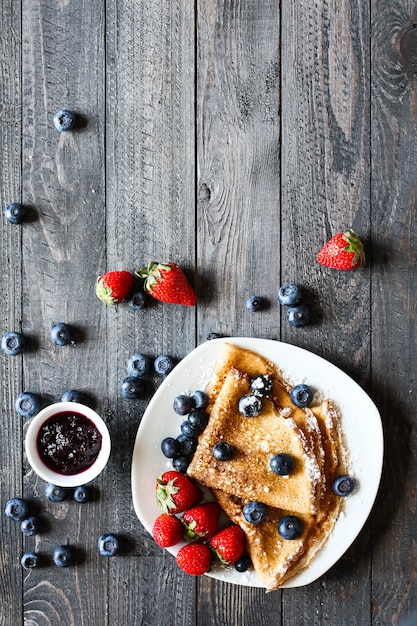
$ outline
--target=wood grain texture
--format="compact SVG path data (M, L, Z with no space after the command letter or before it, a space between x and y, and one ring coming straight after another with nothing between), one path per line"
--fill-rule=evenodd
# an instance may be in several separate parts
M9 203L21 201L21 114L21 37L20 33L21 17L19 5L11 1L3 3L0 15L0 32L5 35L0 38L0 140L2 152L0 163L0 204L1 208L0 233L0 262L2 269L0 273L0 290L4 297L0 311L0 336L9 331L25 331L22 321L22 229L21 225L10 225L4 218L4 209ZM1 419L0 424L0 504L2 514L6 502L10 497L23 495L22 474L22 439L21 426L14 409L14 401L22 383L22 356L10 357L0 354ZM16 608L21 605L22 591L22 579L20 562L22 543L20 528L1 514L0 519L1 553L0 582L0 625L5 626L14 622Z
M373 366L372 377L373 387L383 414L387 445L385 467L380 496L376 508L373 559L373 574L375 619L382 624L401 623L401 618L415 611L417 600L414 540L410 541L417 531L415 514L416 436L417 414L415 406L416 371L416 259L415 252L417 241L416 218L416 180L413 171L417 147L416 134L416 93L415 70L410 45L417 19L416 3L373 2L372 82L374 87L372 103L372 223L373 255L372 316L373 320L372 353ZM383 574L386 569L393 573L389 582Z

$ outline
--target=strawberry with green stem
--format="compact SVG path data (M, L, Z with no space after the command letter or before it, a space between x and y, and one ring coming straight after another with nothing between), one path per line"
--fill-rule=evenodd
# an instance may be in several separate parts
M164 263L159 263L151 261L147 268L143 268L136 273L140 278L144 279L144 287L145 291L158 300L168 303L192 306L196 304L197 300L197 296L181 268L176 264L172 262Z
M335 269L344 270L349 270L354 269L365 263L365 256L362 243L358 235L352 228L347 231L338 233L331 238L323 247L318 254L317 259L321 265Z
M101 301L108 305L117 305L126 299L134 283L134 277L132 273L126 270L122 270L120 271L110 271L100 276L96 282L96 295Z
M202 500L203 495L199 487L191 481L192 480L177 470L168 470L156 479L156 495L157 503L162 512L174 514L183 512L192 507Z

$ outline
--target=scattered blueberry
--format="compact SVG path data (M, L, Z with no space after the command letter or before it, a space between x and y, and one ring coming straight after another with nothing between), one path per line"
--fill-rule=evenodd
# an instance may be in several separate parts
M248 555L244 555L241 557L235 562L234 566L237 572L242 573L246 572L248 570L252 563L250 558Z
M21 530L24 535L28 536L32 536L39 532L39 523L38 519L34 516L30 516L21 521Z
M353 491L354 487L354 483L353 479L349 476L345 475L340 475L335 478L332 484L333 490L336 495L344 497L349 495Z
M266 516L266 509L265 505L260 502L256 501L252 501L243 506L243 515L245 519L248 523L254 524L258 524L265 520Z
M119 551L120 547L119 540L116 535L109 533L110 534L105 534L99 537L98 544L98 548L100 555L109 557L117 555Z
M138 291L131 296L128 302L128 305L131 309L136 310L142 310L146 308L148 303L148 301L145 292L141 291Z
M250 296L246 301L246 307L248 311L252 312L256 312L261 310L266 307L265 306L265 302L263 298L259 296Z
M163 454L166 458L173 458L179 454L180 448L179 443L176 438L171 437L167 437L162 440L161 445L161 450Z
M39 566L39 557L36 553L32 552L27 552L22 555L21 560L21 564L24 569L29 570L33 569Z
M288 308L287 316L289 324L294 327L302 327L306 325L310 322L311 318L311 310L309 306L305 304L301 304L296 306Z
M223 462L231 460L233 456L233 449L232 445L226 442L219 442L214 446L212 451L215 458L218 460Z
M180 430L181 428L181 433L185 435L187 437L197 438L199 434L200 430L192 425L189 420L186 420L181 423Z
M295 284L285 284L280 287L278 294L278 301L281 305L288 306L292 306L296 305L300 303L302 299L302 291L301 287Z
M23 417L28 418L32 417L39 412L41 405L41 401L39 396L33 393L29 392L21 392L17 397L15 401L15 408L18 413Z
M189 457L183 456L184 455L180 455L173 458L172 465L173 469L184 474L185 474L188 468L190 462Z
M152 360L146 355L140 353L136 353L130 357L128 361L127 368L129 376L143 376L149 374L152 370Z
M190 396L183 394L181 394L174 398L173 405L174 412L182 416L189 414L193 406L193 404Z
M157 374L165 376L171 372L175 366L176 362L174 358L168 355L159 355L154 362L154 369Z
M252 393L256 395L261 397L265 397L271 394L273 387L273 382L268 375L259 375L251 380L250 386Z
M207 342L208 341L220 338L221 336L221 335L215 332L209 332L206 337Z
M21 353L25 350L26 345L26 341L24 335L18 332L10 331L5 333L2 337L1 342L1 348L4 353L9 356L13 356L17 355Z
M50 331L50 336L51 340L55 345L60 346L65 346L74 341L73 336L73 330L70 325L62 322L60 322L53 325Z
M84 486L78 486L74 491L73 497L76 502L81 503L87 502L90 498L90 492L88 488Z
M29 506L27 502L23 499L19 497L15 497L8 500L5 507L5 512L6 516L14 521L21 521L27 517L29 512Z
M306 407L310 405L314 397L314 393L311 387L305 384L299 384L291 389L290 394L291 399L295 405L302 408Z
M60 109L54 116L53 121L56 129L60 132L65 132L70 130L74 128L76 121L76 117L74 113L70 111L65 109Z
M198 409L204 409L207 407L208 403L208 398L206 393L200 390L197 390L192 393L190 397L192 402L193 408Z
M80 391L72 389L68 389L62 394L61 399L62 402L68 402L85 403L86 401L86 397L84 393Z
M60 567L67 567L72 565L75 561L75 551L73 547L68 545L60 545L55 548L53 554L53 560L56 565Z
M143 398L145 394L145 385L143 381L140 377L136 376L128 376L122 380L121 389L122 397L126 399L136 399Z
M200 432L206 427L208 422L209 416L205 411L199 409L195 409L190 412L188 416L188 420L192 426Z
M240 399L238 404L239 412L246 417L254 417L260 414L262 407L262 403L261 399L257 396L253 394L247 394Z
M177 442L179 449L178 456L191 457L194 453L197 447L198 440L194 437L190 437L185 435L181 433L177 438Z
M51 483L47 483L45 487L45 497L50 501L56 503L61 502L67 498L68 494L67 490L63 487L55 485Z
M278 475L285 476L289 475L294 469L295 463L293 457L286 453L280 453L273 456L270 460L270 467L273 472Z
M20 203L11 203L6 207L5 212L5 216L7 221L12 224L19 224L23 222L26 217L27 213L27 208Z
M278 524L278 532L280 536L284 539L288 540L292 540L296 539L300 537L303 531L303 524L301 519L295 516L290 515L282 517Z

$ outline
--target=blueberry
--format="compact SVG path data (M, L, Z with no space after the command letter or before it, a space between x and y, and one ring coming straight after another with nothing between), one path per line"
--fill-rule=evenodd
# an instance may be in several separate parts
M105 534L99 537L98 544L98 548L100 555L109 557L117 555L119 551L120 547L119 539L116 535L109 533L110 534Z
M32 552L27 552L22 555L21 560L21 564L24 569L29 570L33 569L39 566L39 557L36 553Z
M56 565L60 567L67 567L72 565L75 561L75 550L72 546L66 545L60 545L55 547L53 554L53 560Z
M224 462L232 459L234 451L232 445L226 442L219 442L214 446L212 451L215 458L220 461Z
M190 396L184 394L180 394L174 399L173 404L173 408L175 412L179 415L183 416L189 414L193 406L192 401Z
M300 303L302 299L302 291L301 287L295 284L285 284L280 287L278 294L278 301L281 305L288 306L292 306L296 305Z
M85 403L86 401L86 397L84 393L80 391L72 389L68 389L62 394L61 398L61 402L68 402Z
M280 536L284 539L288 540L292 540L296 539L300 537L303 531L303 524L301 519L295 516L290 515L282 517L278 524L278 532Z
M184 421L183 421L180 427L181 431L186 437L190 437L197 438L199 434L199 429L195 427L187 420L186 420Z
M81 503L87 502L90 498L90 493L89 489L84 486L78 486L74 491L73 497L76 502Z
M273 383L271 379L268 375L259 375L251 380L250 386L252 393L258 396L263 397L270 395L272 391L273 387Z
M27 213L27 208L23 205L19 203L12 203L6 207L5 212L5 216L7 221L12 224L19 224L23 222L26 217Z
M55 128L60 132L65 132L70 130L74 128L76 121L76 117L74 113L70 111L65 109L60 109L54 116L53 120Z
M176 362L174 358L168 355L159 355L154 362L154 369L157 374L165 376L171 372L175 366Z
M206 341L209 341L220 338L221 336L221 335L215 332L212 331L208 333L206 337Z
M295 405L302 408L306 407L310 405L314 397L314 393L311 387L305 384L299 384L291 389L290 394L291 399Z
M162 440L161 445L161 450L163 454L166 458L172 458L179 454L179 443L176 438L171 437L167 437Z
M183 456L184 455L180 455L173 458L172 465L173 469L174 469L179 472L185 474L188 468L190 462L189 457Z
M241 557L235 562L234 566L237 572L242 573L246 572L252 564L251 561L250 557L248 555L244 555Z
M332 485L333 490L336 495L344 497L349 495L353 491L354 487L354 483L353 479L349 476L345 475L340 475L335 478Z
M193 408L198 409L205 409L208 405L208 397L206 393L200 390L197 390L192 393L190 397L192 402Z
M194 437L187 436L181 433L177 438L177 442L179 449L178 456L190 457L194 454L197 447L198 440Z
M29 512L29 505L23 498L15 497L8 500L5 507L5 512L6 516L14 521L21 521L27 517Z
M263 298L262 297L253 295L249 297L246 301L246 307L248 311L252 312L256 312L261 310L266 307L265 306L265 302Z
M17 397L15 401L15 408L18 413L23 417L28 418L32 417L39 412L41 404L40 397L30 392L21 392Z
M149 374L152 370L152 360L146 355L140 353L136 353L131 356L128 361L127 368L129 376L143 376Z
M138 291L140 292L133 293L128 302L128 305L131 309L136 310L142 310L146 308L148 304L148 300L145 293L142 291Z
M25 350L26 345L26 341L24 335L18 332L10 331L2 335L1 344L1 348L4 353L9 356L13 356L17 355L21 353Z
M64 346L74 341L73 336L73 330L70 325L62 322L60 322L53 325L50 331L50 336L51 340L55 345L60 346Z
M60 502L66 499L68 495L68 493L66 489L60 486L55 485L51 483L47 483L45 487L45 497L50 501L55 503Z
M311 310L309 306L305 304L301 304L296 306L288 308L287 317L289 324L294 327L302 327L306 325L310 322L311 318Z
M38 519L34 516L30 516L21 521L21 530L24 535L28 536L32 536L36 534L39 530L39 523Z
M286 453L280 453L273 456L270 461L270 467L273 472L278 475L285 476L289 475L294 469L295 463L293 457Z
M243 515L245 519L248 523L254 524L258 524L265 520L266 516L266 509L265 505L260 502L255 501L251 501L243 507Z
M200 432L206 427L208 422L209 416L204 410L195 409L190 412L188 416L188 420L192 426Z
M126 399L136 399L143 398L145 394L145 385L143 381L140 377L134 376L128 376L122 380L121 389L122 397Z
M257 396L253 394L247 394L240 399L238 404L239 412L246 417L253 417L258 416L262 409L262 403L261 399Z

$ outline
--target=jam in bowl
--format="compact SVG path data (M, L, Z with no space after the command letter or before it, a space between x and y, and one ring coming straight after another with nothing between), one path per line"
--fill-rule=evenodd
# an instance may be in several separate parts
M92 480L102 472L109 458L111 444L108 429L101 417L89 407L75 402L60 402L51 405L40 411L32 420L28 428L25 439L25 449L27 458L32 468L40 477L46 481L62 487L75 487L86 483Z

